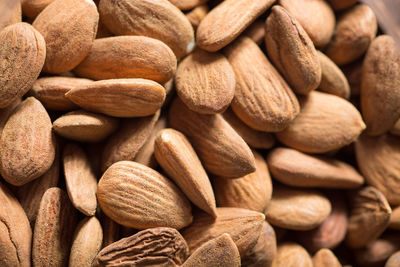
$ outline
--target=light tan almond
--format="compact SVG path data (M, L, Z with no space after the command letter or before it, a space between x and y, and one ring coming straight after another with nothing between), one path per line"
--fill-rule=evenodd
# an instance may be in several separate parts
M247 37L241 37L224 51L236 75L236 86L235 95L231 105L232 109L241 120L254 129L269 132L275 132L283 130L299 113L299 105L296 97L284 80L268 60L262 51L252 40Z
M393 208L392 213L390 218L390 222L389 227L393 229L398 230L400 229L400 206L396 206L398 207Z
M120 240L111 244L100 251L95 260L93 266L113 266L117 265L128 266L180 266L185 261L189 254L188 247L185 240L176 229L164 227L158 227L141 231L129 237Z
M40 101L46 109L60 111L70 111L78 108L75 104L65 97L65 93L77 86L87 85L93 82L91 80L82 78L70 77L54 76L56 77L46 77L40 78L35 81L31 90L31 94Z
M374 13L370 7L363 4L359 4L344 12L338 19L335 31L330 42L325 49L326 54L338 65L342 65L350 63L354 61L365 53L373 39L374 39L377 32L377 21Z
M335 16L333 11L329 5L325 0L279 0L279 4L281 5L294 16L306 31L316 47L323 47L329 42L334 31L335 25Z
M215 218L203 212L196 213L193 223L182 231L182 235L188 243L191 254L204 243L225 233L229 234L238 248L241 257L254 247L258 239L261 232L263 223L265 216L261 213L244 209L236 208L217 208L217 217Z
M84 150L76 144L70 143L63 147L63 166L67 191L70 199L75 208L88 216L92 216L95 214L97 206L96 192L97 186L97 179L91 167L90 161Z
M318 226L328 217L331 212L331 204L328 198L318 191L310 189L297 189L281 185L279 186L274 186L272 198L265 211L267 221L276 226L287 229L302 231L314 229Z
M0 31L4 28L8 26L16 23L21 22L22 18L21 9L21 2L20 0L16 0L14 1L2 1L4 2L0 4L0 10L2 10L2 17L0 20Z
M20 105L21 101L19 98L10 105L5 108L0 109L0 136L1 136L3 129L9 118L16 108Z
M285 242L278 246L277 254L272 263L270 267L313 267L312 259L308 253L303 247L296 243L290 242Z
M283 183L291 186L304 187L315 187L338 188L356 188L361 186L364 182L364 178L350 165L338 160L322 156L314 156L305 154L294 149L286 148L276 148L269 153L267 159L268 165L274 178Z
M32 97L30 97L25 100L16 108L4 127L1 138L0 151L0 172L3 178L8 182L14 185L20 186L33 180L44 174L48 170L52 164L55 156L55 140L51 128L51 121L45 109L39 101Z
M181 267L240 267L241 265L240 257L238 249L231 237L226 232L224 234L205 243L195 250L192 254L184 263Z
M154 153L158 162L167 174L179 187L185 194L190 201L203 210L215 217L216 217L216 204L212 186L208 177L196 153L187 138L181 133L173 129L164 129L159 132L155 140L154 147Z
M74 72L80 76L98 80L124 78L142 78L157 81L155 82L164 83L171 79L176 70L176 58L171 49L161 41L143 36L118 36L99 39L94 40L91 50L86 58L75 68ZM113 47L116 49L109 49Z
M392 254L388 260L386 261L385 266L386 267L396 267L400 265L400 251L395 252L397 253Z
M322 73L321 83L319 85L319 89L327 93L339 96L346 99L350 98L350 87L346 77L340 69L331 59L321 52L317 50L318 57L320 62Z
M67 194L62 190L56 187L47 189L42 198L34 229L32 248L32 258L33 266L66 266L68 263L68 259L72 240L77 220L77 216L76 211L69 200Z
M373 187L369 186L359 190L350 194L351 212L348 225L346 240L347 245L351 248L358 248L363 247L380 236L382 232L386 229L389 224L391 213L391 209L385 197L380 191Z
M268 167L262 156L253 150L256 164L256 171L240 178L234 179L228 179L221 177L216 177L213 182L213 186L218 206L223 207L234 207L247 209L257 211L263 213L271 198L273 189Z
M196 30L200 23L208 13L209 9L207 5L202 5L195 8L186 14L187 19L189 20L193 28Z
M289 84L294 91L299 94L306 94L318 87L321 81L321 67L316 50L312 41L306 32L297 20L287 11L282 7L277 5L272 8L271 12L266 21L265 30L265 40L267 52L270 59Z
M191 110L204 114L210 114L221 113L228 107L232 100L235 92L235 74L227 59L221 54L208 52L197 49L179 63L175 79L176 90L178 95L181 99Z
M69 260L69 267L91 267L94 260L101 248L102 243L103 239L103 234L102 227L100 223L96 217L87 217L80 221L75 230Z
M0 245L1 249L0 258L0 265L7 267L16 266L27 267L31 266L31 251L32 231L27 217L23 209L18 201L4 183L0 181Z
M125 226L138 229L143 229L162 226L180 229L189 225L192 221L191 207L189 202L179 188L174 185L171 181L154 170L139 163L126 161L120 161L108 168L99 182L97 190L97 197L101 208L109 217L118 223Z
M212 52L216 51L224 47L230 43L236 38L254 21L272 5L276 0L228 0L221 3L210 11L207 15L201 22L197 30L196 37L197 45L203 49Z
M346 9L356 4L357 2L357 0L328 0L328 1L331 5L335 11L337 11L341 10Z
M62 73L70 71L74 68L88 55L96 35L99 16L96 6L92 0L55 0L44 9L36 18L32 25L44 36L46 44L46 59L43 70L50 73Z
M235 131L223 118L220 114L212 115L207 115L199 114L188 109L179 98L176 98L172 104L169 111L169 125L185 134L194 148L203 164L204 168L214 174L230 178L235 178L240 177L255 171L255 160L250 149L241 137Z
M331 250L327 249L321 249L315 254L312 260L313 260L313 267L342 267L341 263L339 261L335 255Z
M177 7L182 10L189 10L201 5L205 4L208 0L169 0L169 2L170 2Z
M4 108L10 105L15 101L20 98L30 89L40 73L42 69L46 55L46 47L45 42L41 34L30 25L26 23L17 23L9 26L0 31L0 40L2 40L2 44L0 48L0 73L2 74L0 78L0 108Z
M400 53L397 49L396 44L393 38L387 35L381 35L372 42L364 59L362 71L361 94L361 108L362 114L367 126L367 133L370 135L380 135L390 130L393 126L400 116Z
M99 11L102 17L102 21L110 31L117 35L141 35L157 39L168 45L179 59L192 51L195 45L193 29L189 21L181 11L167 0L119 0L117 6L114 0L100 0ZM158 60L166 60L162 58Z
M158 112L152 116L145 117L141 118L127 119L122 121L120 129L115 133L111 136L108 139L104 146L102 155L101 164L101 168L103 172L110 166L114 163L123 160L133 160L151 134L157 121L159 117L160 112Z
M386 198L391 204L398 205L400 204L400 196L398 193L400 189L400 167L398 163L400 159L400 138L389 135L384 135L377 137L370 137L363 135L356 141L355 149L358 166L365 178L367 183L377 188Z
M22 7L22 11L24 15L25 16L31 19L32 19L36 18L38 14L40 14L41 11L54 1L55 0L21 0Z
M354 142L360 134L365 129L365 125L358 110L349 102L339 97L324 93L316 92L312 92L307 96L300 97L301 112L297 117L286 129L281 132L277 133L277 138L283 143L288 146L303 152L312 153L323 153L335 150Z
M243 32L244 37L245 36L246 36L254 41L256 44L261 45L263 42L265 38L265 22L261 19L259 19L255 21Z
M144 79L112 79L108 80L98 81L82 86L77 86L64 95L73 102L84 109L94 112L102 113L110 116L119 117L142 117L151 115L160 109L165 99L165 88L161 85L153 81Z

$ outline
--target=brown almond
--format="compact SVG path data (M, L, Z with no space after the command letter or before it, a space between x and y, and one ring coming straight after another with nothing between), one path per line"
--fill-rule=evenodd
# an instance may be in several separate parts
M215 217L216 215L216 204L212 186L208 177L195 151L185 136L181 133L173 129L164 129L159 132L155 140L154 147L154 153L157 160L163 169L168 175L179 187L185 194L190 201L203 210Z
M331 5L335 11L337 11L341 10L346 9L356 4L357 2L357 0L328 0L328 1Z
M0 153L0 172L3 178L8 182L14 185L20 186L33 180L44 174L48 170L52 164L55 156L55 143L54 136L51 129L52 125L49 116L47 112L40 102L32 97L30 97L25 100L16 108L4 127L1 138Z
M362 114L367 126L367 133L370 135L380 135L390 130L393 126L400 116L400 53L397 49L395 41L391 36L385 35L381 35L372 42L368 50L363 63L361 89L361 108Z
M302 231L314 229L318 226L328 217L331 212L331 204L328 198L318 191L310 189L297 189L281 185L279 186L274 186L272 198L265 211L267 221L276 226L287 229Z
M8 26L22 21L21 6L21 2L20 0L17 0L13 1L9 1L5 2L5 1L0 4L0 10L2 10L2 17L0 20L0 31L4 28Z
M101 164L101 168L103 172L110 166L114 163L123 160L133 160L151 134L157 121L159 117L160 112L158 112L152 116L145 117L141 118L127 119L122 121L120 129L115 133L108 138L104 146L102 155Z
M272 5L276 0L228 0L221 3L210 11L207 15L201 22L197 30L196 37L197 45L201 48L210 52L214 52L224 47L230 43L236 38L254 21Z
M169 109L169 125L185 134L194 148L203 164L204 168L214 174L230 178L235 178L240 177L255 171L255 164L254 157L250 149L244 141L235 131L223 118L220 114L209 115L199 114L188 109L179 98L176 98Z
M188 243L191 253L192 253L204 243L225 233L229 234L238 248L240 255L243 256L251 249L255 246L261 232L263 223L265 216L261 213L244 209L236 208L217 208L217 217L215 218L203 212L196 213L193 223L182 231L182 235Z
M239 252L237 247L231 237L226 232L220 236L216 238L210 240L202 245L192 253L192 254L184 263L181 267L208 267L212 266L229 267L240 267L241 265Z
M275 132L283 130L299 113L299 105L296 97L287 84L268 60L262 51L252 40L247 37L241 37L224 50L225 53L236 75L236 89L234 98L231 104L232 109L239 118L253 129L270 132Z
M321 79L321 67L316 50L312 41L306 32L297 20L287 11L282 7L277 5L272 8L271 12L266 21L265 30L265 40L267 52L270 59L294 91L299 94L306 94L315 89L319 86Z
M75 68L74 72L80 76L97 80L125 78L142 78L156 81L162 84L171 79L176 70L176 58L171 49L161 41L143 36L117 36L112 37L97 39L93 42L93 45L87 57ZM116 49L109 49L113 47Z
M182 10L189 10L201 5L205 4L208 0L169 0L169 2L170 2L177 7Z
M374 13L368 5L359 4L346 11L338 18L335 31L330 42L325 49L325 53L338 65L342 65L350 63L354 61L365 53L373 39L374 39L377 32L377 21Z
M102 249L93 262L93 266L112 266L116 265L131 266L180 266L185 261L189 254L188 247L185 240L176 229L164 227L158 227L141 231L129 237L120 240Z
M390 131L391 134L393 135L400 136L400 119L398 120L397 120L393 127Z
M307 96L300 97L301 112L296 118L286 129L281 132L277 133L277 138L283 143L288 146L307 153L323 153L335 150L354 142L360 134L365 129L365 125L358 110L349 102L339 97L324 93L316 92L312 92Z
M339 261L332 251L328 249L321 249L315 254L312 260L313 260L313 267L342 267L341 263Z
M314 156L305 154L294 149L286 148L276 148L269 153L267 159L268 165L274 178L283 183L291 186L304 187L315 187L338 188L356 188L361 186L364 182L364 178L350 165L338 160L322 156Z
M380 191L373 187L369 186L359 190L350 194L351 212L348 225L346 240L347 245L352 248L358 248L363 247L380 236L382 232L386 229L389 224L391 213L391 209L385 197Z
M183 13L176 7L167 0L119 0L117 6L114 0L100 0L99 11L102 17L102 21L110 31L117 35L140 35L150 37L161 41L170 47L178 59L179 59L192 51L194 47L194 33L190 23ZM158 59L162 61L166 59L162 58ZM155 60L156 57L151 60Z
M32 231L27 217L23 209L18 201L14 196L11 191L7 188L3 182L0 182L0 203L2 203L0 207L0 245L1 249L0 258L0 266L16 266L27 267L31 266L31 251Z
M17 107L21 104L21 98L20 100L19 98L10 105L5 108L0 109L0 136L1 136L3 129L9 118Z
M265 38L265 22L261 19L257 19L259 20L254 21L242 34L253 40L257 45L261 45L263 42Z
M294 16L308 34L311 39L316 47L323 47L329 42L334 31L335 25L335 16L333 11L329 5L325 0L279 0L279 4L281 5Z
M358 96L360 95L361 85L362 76L362 72L363 58L361 59L356 61L350 64L340 67L343 72L350 86L351 95Z
M296 243L290 242L286 242L279 245L277 250L277 254L272 263L270 267L313 267L312 259L308 253L303 247Z
M103 229L103 239L102 248L106 247L111 244L115 242L119 239L120 235L120 225L115 222L108 217L102 212L100 217L102 229Z
M73 238L69 260L69 267L91 267L94 260L101 248L103 238L103 234L102 227L100 223L96 217L87 217L80 221L75 230L74 236Z
M40 206L35 225L32 246L32 258L33 266L66 266L68 262L69 253L77 219L76 211L69 200L67 194L62 190L56 187L48 189L44 194L41 201Z
M50 73L61 73L70 71L74 68L88 55L96 35L99 16L96 6L93 1L83 0L55 0L44 9L36 18L32 25L44 36L46 44L46 59L43 70Z
M389 227L393 229L398 230L400 229L400 207L398 206L394 208L393 207L392 213L390 218L390 222Z
M144 79L108 79L110 80L98 81L85 85L77 86L64 95L75 104L86 110L116 117L142 117L154 114L162 105L165 99L165 90L163 86L153 81Z
M234 179L229 179L221 177L216 177L213 182L213 186L218 206L223 207L234 207L247 209L257 211L263 213L268 204L271 199L273 189L268 167L262 156L253 150L256 164L256 171L240 178Z
M0 48L0 73L2 73L0 80L0 108L4 108L10 105L19 98L20 98L30 89L40 73L42 69L46 55L46 45L44 39L40 33L27 23L17 23L9 26L0 31L0 40L2 40L2 44Z
M109 217L118 223L125 226L138 229L143 229L162 226L180 229L189 225L192 221L191 207L189 202L177 186L168 179L152 169L139 163L126 161L120 161L110 166L100 179L97 190L97 197L101 208Z
M21 0L22 8L23 15L31 19L33 19L37 17L43 9L44 9L55 0Z
M209 9L207 5L202 5L200 6L199 6L190 11L191 12L186 13L186 16L189 21L194 29L196 30L200 23L208 13Z
M392 254L385 264L385 267L395 267L400 265L400 251L395 252L397 253Z
M208 52L197 49L179 63L175 79L176 90L179 97L191 110L204 114L209 114L222 113L228 107L232 100L235 92L235 75L227 59L221 54Z

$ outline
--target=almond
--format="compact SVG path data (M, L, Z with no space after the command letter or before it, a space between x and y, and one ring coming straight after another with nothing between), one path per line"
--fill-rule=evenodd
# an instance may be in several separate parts
M80 76L97 80L123 78L141 78L153 80L160 83L164 83L171 79L176 70L176 58L171 49L161 41L143 36L118 36L99 39L95 40L91 49L87 57L75 68L74 72Z
M341 263L339 261L332 251L328 249L321 249L315 254L312 260L313 260L313 266L316 267L342 267Z
M222 113L229 105L233 98L235 90L235 75L227 59L222 55L218 53L211 53L197 49L188 56L179 64L176 75L175 81L177 93L180 98L190 109L199 113L209 114Z
M356 61L350 64L340 67L346 77L347 80L350 86L351 95L358 96L360 95L361 85L362 76L362 72L363 58L361 59Z
M296 97L284 80L270 63L262 51L252 40L247 37L241 37L230 46L226 48L224 52L233 68L236 76L236 89L234 98L231 105L233 110L240 119L252 128L260 131L275 132L283 130L299 113L299 105Z
M331 5L335 11L337 11L345 9L350 7L356 4L357 2L357 0L328 0L328 1Z
M248 37L253 40L256 44L261 45L263 42L265 38L265 22L261 19L259 19L255 21L242 33L243 35Z
M44 71L51 73L61 73L69 71L76 67L87 55L90 50L96 35L99 16L95 5L93 1L85 0L55 0L44 9L36 18L32 25L43 35L46 42L46 60L44 66Z
M393 127L390 131L391 134L393 135L400 136L400 119L398 120L397 120Z
M37 17L43 9L53 2L55 0L21 0L23 14L27 17L33 19Z
M400 207L398 206L395 208L393 208L392 213L390 218L390 222L389 227L396 230L400 229Z
M244 30L273 4L276 0L228 0L221 3L216 7L212 9L202 21L198 27L196 37L198 46L203 49L212 52L216 51L224 47L230 43L241 34Z
M99 11L102 17L102 21L110 31L117 35L142 35L157 39L168 45L179 59L191 52L194 46L194 36L193 29L184 14L176 7L167 0L120 0L117 5L115 0L100 0ZM166 60L161 57L160 60ZM152 58L154 61L157 57Z
M209 9L207 5L202 5L195 8L186 14L187 19L189 20L193 28L194 29L196 30L200 23L208 13Z
M21 101L21 99L18 99L15 101L10 105L5 108L0 109L0 136L1 136L3 129L9 118L16 108L20 105Z
M0 73L2 73L0 80L0 108L4 108L10 105L19 98L20 98L30 89L40 73L42 69L46 55L46 44L41 34L30 25L26 23L17 23L9 26L0 31L0 39L2 40L2 44L0 48Z
M234 130L219 114L213 115L207 115L199 114L190 110L177 97L172 104L169 111L169 122L170 126L182 132L187 137L197 153L205 169L216 175L232 178L237 178L255 171L255 161L250 149L240 136Z
M87 85L77 86L64 95L75 104L86 110L116 117L142 117L154 114L162 105L165 99L165 91L164 87L154 81L143 79L109 79L111 80L97 81Z
M188 225L192 222L191 208L190 204L181 191L168 179L160 174L156 171L136 162L120 161L108 168L99 182L97 190L97 196L101 209L112 219L122 225L138 229L143 229L162 226L180 229Z
M358 110L349 102L339 97L325 93L315 92L311 92L307 97L305 96L300 98L301 112L297 117L286 129L281 132L277 133L278 139L287 146L291 147L303 152L312 153L323 153L335 150L347 145L356 140L360 133L365 129L365 125Z
M20 186L33 180L44 174L52 165L55 155L55 144L54 135L52 134L50 118L45 109L39 101L32 97L30 97L25 100L16 108L4 127L1 138L0 153L0 172L3 178L11 184Z
M2 17L0 20L0 31L4 28L8 26L16 23L21 22L22 18L21 9L21 2L20 0L16 0L14 1L2 2L4 3L0 4L0 8L2 11Z
M400 265L400 251L395 252L397 253L392 254L385 264L385 267L395 267Z
M169 0L171 3L177 7L182 10L189 10L201 5L205 4L208 0Z
M296 243L291 242L287 242L279 245L278 247L277 254L272 263L270 267L313 267L313 263L311 258L307 251L303 247Z
M111 244L115 242L119 239L120 233L120 225L115 222L108 217L103 213L101 213L101 223L103 231L103 239L102 248L106 247Z

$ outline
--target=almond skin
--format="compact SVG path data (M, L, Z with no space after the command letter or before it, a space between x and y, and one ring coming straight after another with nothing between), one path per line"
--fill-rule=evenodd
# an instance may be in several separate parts
M182 10L189 10L201 5L205 4L208 0L169 0L169 2L170 2L177 7Z
M141 35L157 39L168 45L179 59L191 52L194 47L194 33L190 23L183 13L176 7L167 0L100 0L99 11L102 17L102 21L110 31L117 35Z
M111 79L109 80L97 81L87 85L77 86L64 95L74 103L86 110L116 117L142 117L152 115L161 107L164 102L166 93L164 87L154 81L143 79Z
M96 35L99 16L94 2L86 0L55 0L42 11L36 18L32 25L43 35L46 42L46 59L43 70L50 73L62 73L70 71L74 68L86 57L90 50Z
M3 178L8 182L14 185L20 186L33 180L44 174L48 170L52 164L55 156L55 143L54 136L51 129L51 121L45 109L39 101L32 97L29 97L18 106L8 120L5 126L1 137L0 154L0 172Z
M337 11L345 9L350 7L356 4L357 2L357 0L328 0L328 1L331 5L335 11Z
M55 0L21 0L23 14L29 18L33 19L37 17L37 15L39 15L41 11L54 1Z
M161 41L143 36L118 36L105 38L95 40L91 49L88 55L73 71L80 76L97 80L124 78L141 78L153 80L162 84L171 79L176 70L176 58L171 49ZM114 50L109 48L114 46Z
M341 263L339 261L332 251L328 249L321 249L315 254L312 260L313 260L313 266L316 267L342 267Z
M241 37L228 47L224 51L236 75L236 86L235 95L231 105L232 109L238 117L250 127L257 130L271 132L277 132L282 130L296 117L299 112L299 105L296 97L284 80L268 60L262 51L252 40L247 37Z
M339 97L325 93L315 92L311 92L308 96L300 97L301 112L297 117L286 129L281 132L277 133L277 138L283 143L288 146L307 153L323 153L335 150L349 144L357 139L361 132L365 129L365 125L358 110L349 102Z
M291 242L287 242L279 245L278 247L277 254L272 263L270 267L313 267L312 259L308 253L303 247L298 244Z
M97 197L101 208L109 217L118 223L125 226L138 229L143 229L162 226L174 228L178 230L188 225L192 222L191 206L189 202L184 196L182 192L168 179L157 172L139 163L126 161L121 161L112 165L103 175L98 185L97 192Z
M19 0L15 0L17 1L9 2L4 2L0 5L0 9L3 10L2 17L0 20L0 31L4 28L8 26L22 21L21 6L21 1Z
M395 267L400 265L400 251L395 252L397 253L392 254L385 264L385 267Z
M185 134L194 148L203 164L204 168L214 174L230 178L235 178L240 177L255 171L255 164L254 157L250 149L244 141L224 119L220 114L212 115L207 115L199 114L188 109L179 98L176 98L170 106L169 115L169 125Z
M177 94L181 99L191 110L204 114L213 114L223 112L229 105L233 98L235 90L235 75L227 59L222 55L218 53L211 53L197 49L188 56L179 64L176 75L175 81Z
M202 49L212 52L214 52L226 46L239 36L244 30L273 4L276 0L227 0L229 1L224 1L216 7L211 10L201 22L197 30L196 36L197 44Z
M4 108L10 105L19 98L20 98L30 89L40 73L42 69L46 55L46 45L43 36L29 24L25 23L17 23L4 28L0 33L0 39L2 40L2 44L0 48L0 73L2 73L0 80L0 108Z

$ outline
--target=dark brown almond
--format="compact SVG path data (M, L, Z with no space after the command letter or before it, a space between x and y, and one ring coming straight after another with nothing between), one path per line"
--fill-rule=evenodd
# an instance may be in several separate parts
M200 23L208 13L209 9L207 5L202 5L195 8L186 14L187 19L189 20L193 28L196 30Z
M313 259L313 267L342 267L341 263L339 261L335 255L331 250L325 248L320 250L314 255Z
M55 0L21 0L22 7L22 11L24 15L25 16L31 19L32 19L36 18L39 13L46 7L54 1Z
M335 11L337 11L345 9L350 7L356 4L357 2L357 0L328 0L328 1L331 5Z
M277 250L277 254L272 263L270 267L313 267L312 259L308 253L303 247L296 243L290 242L286 242L279 245Z

